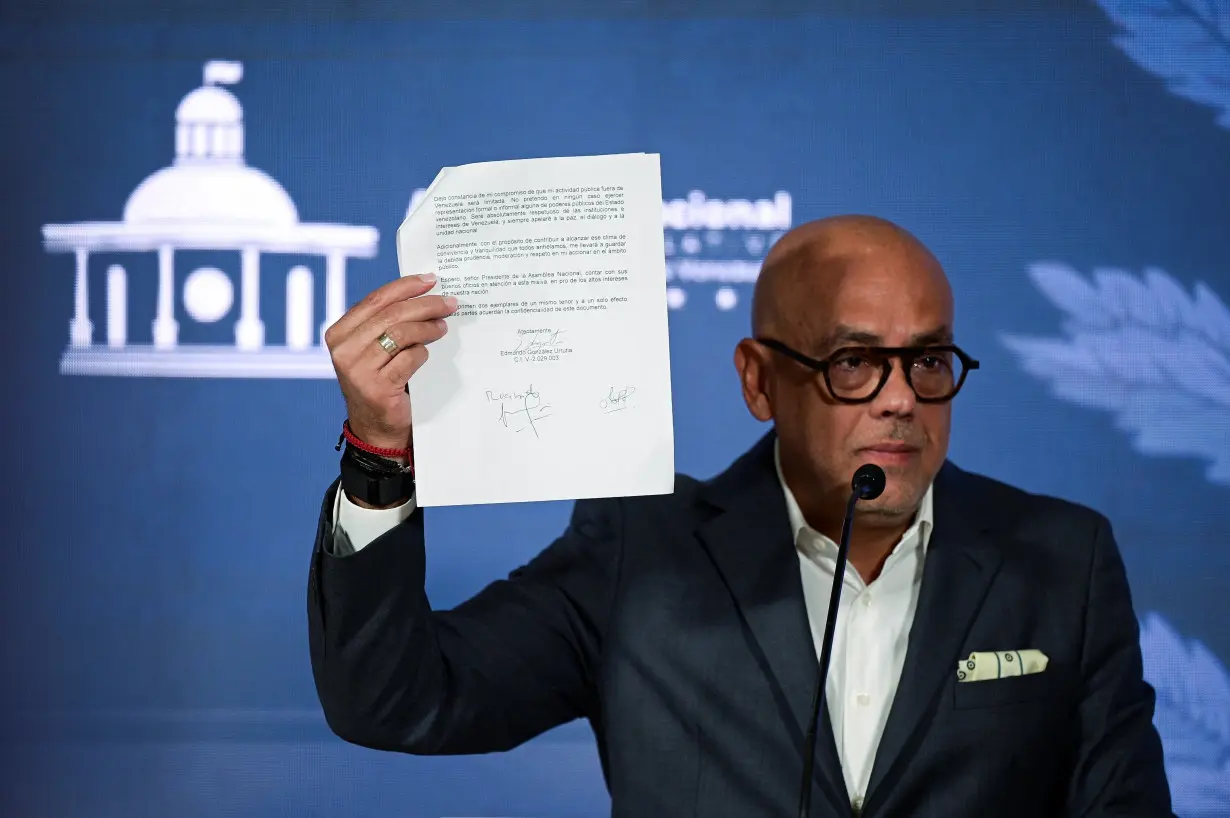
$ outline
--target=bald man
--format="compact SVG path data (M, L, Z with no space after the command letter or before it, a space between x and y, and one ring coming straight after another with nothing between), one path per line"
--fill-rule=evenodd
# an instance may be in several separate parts
M424 521L404 469L411 415L404 388L457 305L430 293L433 279L399 279L374 292L332 327L327 338L356 438L390 453L383 464L348 445L341 479L326 492L309 578L310 644L317 690L330 728L355 745L413 754L486 753L511 749L560 724L586 718L595 734L614 817L744 818L797 815L811 712L842 519L855 469L877 463L888 477L881 496L858 503L810 785L811 816L1087 816L1172 816L1159 738L1152 724L1154 694L1143 678L1137 625L1123 565L1107 519L1091 510L964 472L947 460L952 401L978 363L954 344L953 297L940 262L910 233L879 218L846 216L806 224L783 236L766 258L754 297L752 333L735 350L735 366L748 410L773 429L723 473L704 483L681 475L671 496L578 501L566 531L530 563L452 610L433 611L424 592Z

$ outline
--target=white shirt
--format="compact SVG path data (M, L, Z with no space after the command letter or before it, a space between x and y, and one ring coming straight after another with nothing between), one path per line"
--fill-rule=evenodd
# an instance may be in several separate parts
M915 521L889 556L879 577L868 586L854 569L847 564L834 637L830 672L826 688L826 699L849 797L856 809L861 809L875 756L900 677L920 589L924 559L933 524L932 488L927 489ZM781 472L779 456L775 448L775 464L784 495L800 563L804 596L816 652L820 654L837 556L837 543L808 526ZM414 497L402 506L390 509L366 509L352 503L339 488L334 510L336 540L349 540L350 548L356 552L410 516L416 508Z
M907 530L886 561L881 573L869 586L847 562L840 600L825 695L848 794L856 810L862 807L876 753L901 674L909 636L919 596L924 559L933 524L932 487L928 487L913 525ZM820 655L836 565L837 543L808 526L782 474L776 449L775 461L801 566L804 596L816 652Z
M413 495L404 505L386 509L371 509L358 506L350 500L340 486L336 493L333 516L335 522L334 535L335 545L340 553L344 553L349 550L358 551L411 516L416 508L416 499ZM346 549L343 544L348 540L350 548Z

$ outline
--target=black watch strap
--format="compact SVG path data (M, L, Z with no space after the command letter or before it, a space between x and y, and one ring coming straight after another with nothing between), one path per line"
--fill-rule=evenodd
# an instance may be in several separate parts
M409 499L414 494L415 486L413 471L389 460L358 450L347 443L340 461L341 475L341 488L352 498L374 506L389 506Z

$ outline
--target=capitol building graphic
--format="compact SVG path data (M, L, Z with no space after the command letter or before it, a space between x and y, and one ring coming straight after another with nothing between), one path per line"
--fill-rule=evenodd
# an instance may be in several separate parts
M244 112L235 96L224 87L241 81L242 63L212 60L204 65L203 85L183 98L176 111L175 162L147 177L128 198L121 221L44 225L44 248L51 253L71 253L75 259L74 305L67 346L59 362L62 375L224 378L332 378L335 372L323 343L324 330L346 311L346 259L375 257L379 233L374 227L301 222L293 200L275 179L244 162ZM234 344L180 344L176 310L176 251L234 251L240 272L239 314L234 326ZM121 264L108 264L105 279L106 316L103 327L96 326L89 311L90 263L94 256L124 252L157 253L157 297L151 344L128 344L128 272ZM314 272L300 264L285 270L270 263L264 273L285 275L285 345L267 345L259 300L263 257L276 254L322 256L325 277L323 323L316 325ZM187 316L200 323L216 323L230 314L236 297L231 277L214 266L202 266L188 272L182 283L182 307Z

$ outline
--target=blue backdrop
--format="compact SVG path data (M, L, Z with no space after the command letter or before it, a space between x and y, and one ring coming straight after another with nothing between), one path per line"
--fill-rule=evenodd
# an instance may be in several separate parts
M1094 506L1111 516L1130 571L1179 815L1230 817L1230 229L1230 1L1111 2L996 14L751 14L720 19L578 15L546 0L519 19L464 20L336 14L308 21L262 19L12 22L0 30L0 99L5 100L1 250L8 272L0 313L8 373L3 614L6 785L0 813L27 816L602 816L608 807L591 736L572 724L504 756L419 760L349 747L327 733L314 694L306 650L305 577L322 492L335 476L342 401L319 343L319 323L396 274L393 236L413 197L445 165L519 157L646 151L662 154L678 468L711 476L763 433L741 404L730 355L747 327L750 283L766 248L789 225L837 212L869 212L902 222L945 262L957 294L958 342L983 362L956 403L952 457L966 468ZM569 504L439 509L428 513L430 597L451 606L532 556L563 528ZM241 154L248 171L222 170L214 157L134 193L145 179L192 152ZM721 218L730 200L765 200L761 224L731 226ZM284 237L284 251L242 254L250 226ZM147 219L165 210L181 219L160 233ZM244 313L264 338L236 341Z

